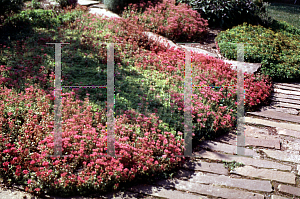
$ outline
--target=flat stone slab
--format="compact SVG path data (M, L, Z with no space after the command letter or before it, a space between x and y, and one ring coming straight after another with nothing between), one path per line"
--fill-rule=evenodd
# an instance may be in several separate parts
M169 40L166 38L155 33L149 32L143 32L143 34L147 36L149 40L151 40L155 42L158 42L166 47L172 48L173 46L174 48L175 49L179 48L175 43L170 40Z
M295 115L298 115L299 111L296 110L298 109L288 108L281 107L271 106L267 106L269 107L264 107L263 110L265 110L284 113Z
M282 192L297 196L300 196L300 188L295 187L281 184L278 186L279 191Z
M203 141L205 142L201 142L200 145L203 148L208 148L212 150L226 152L224 153L237 154L237 146L235 146L218 142L210 141ZM245 151L244 155L253 157L254 156L258 154L254 151L255 150L248 149L244 149Z
M261 66L261 64L259 63L249 63L237 61L231 60L224 60L224 62L232 65L232 69L235 70L239 69L240 70L242 68L244 72L248 73L249 74L254 74Z
M291 105L295 105L293 104L297 105L300 105L300 104L299 100L289 99L278 97L271 97L271 99L277 102L291 103Z
M291 95L300 96L300 92L298 91L290 90L286 90L278 88L274 88L274 92L277 93L279 93Z
M252 137L245 137L245 146L258 146L267 148L271 148L280 149L280 140L276 139L267 139L263 137L256 138ZM237 145L237 136L232 135L230 138L226 138L220 140L227 143L228 143L235 146Z
M282 128L278 127L276 129L277 133L283 135L290 136L298 138L300 138L300 131L296 131Z
M176 190L168 189L167 189L163 187L148 185L139 185L128 189L131 191L132 191L149 195L157 197L167 198L178 199L188 198L191 199L198 199L200 198L205 199L209 199L205 196L192 194L193 193L188 193Z
M272 195L271 198L272 199L288 199L288 198L276 195Z
M218 186L199 184L181 180L165 180L157 182L158 185L166 187L172 187L176 189L177 190L187 191L201 194L211 196L224 198L233 199L231 198L240 199L264 199L264 196L261 194L244 191L238 190L234 190L226 188L222 188Z
M219 163L210 163L202 161L198 161L196 162L188 162L183 165L183 168L186 168L191 170L200 171L204 171L214 173L226 175L228 175L228 171L224 166L223 164Z
M268 169L257 169L251 166L243 166L245 167L241 167L235 168L232 172L232 173L240 175L245 176L263 179L270 180L272 180L280 182L292 184L296 184L295 178L296 178L295 174L287 172L277 171L272 170Z
M262 151L266 153L268 157L270 157L278 160L290 162L296 163L300 163L300 155L298 155L287 153L282 151L274 150L270 150L262 149Z
M120 16L110 11L104 9L94 8L90 8L89 13L94 14L102 15L102 16L110 18L115 18L113 17L117 18L121 18Z
M184 45L179 45L182 47L188 50L198 53L200 53L210 56L217 58L218 58L218 55L210 52L203 49L191 47Z
M245 189L252 191L258 191L271 192L273 191L271 181L259 180L239 179L235 178L231 178L227 176L221 175L209 174L205 174L200 172L193 176L188 180L191 182L205 184L224 185L224 186L240 188Z
M300 84L298 83L282 83L274 82L274 85L278 85L292 87L300 89Z
M288 123L278 122L271 121L263 119L249 117L245 117L245 123L248 123L261 125L265 126L278 127L291 130L295 130L296 131L300 129L300 125Z
M276 99L276 97L281 98L291 99L298 100L300 99L300 96L295 95L291 95L280 93L273 93L272 92L271 97L275 97Z
M291 171L291 166L279 163L266 160L256 159L245 157L238 156L234 155L227 155L215 152L212 152L203 150L199 152L195 152L195 156L197 156L203 158L214 160L221 160L229 162L234 161L244 163L242 164L258 167L262 168L279 169L277 170Z
M99 4L101 2L99 1L85 0L78 0L78 4L84 6L88 6L96 4Z
M300 86L298 85L287 84L283 85L283 84L274 83L274 88L276 88L281 89L294 91L299 92Z
M282 113L266 110L262 110L264 111L256 112L247 112L248 114L253 115L269 118L274 119L285 121L291 122L300 123L300 116L291 115L286 113Z
M300 105L290 103L290 102L287 103L278 101L274 101L270 104L273 106L283 107L296 109L299 110L300 110Z

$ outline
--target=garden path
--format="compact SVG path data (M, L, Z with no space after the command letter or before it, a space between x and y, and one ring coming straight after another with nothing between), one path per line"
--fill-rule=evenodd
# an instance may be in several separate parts
M160 198L181 199L185 198L194 199L219 198L264 199L275 199L296 198L300 199L300 90L300 83L275 83L272 95L272 102L270 106L264 107L259 111L253 112L247 112L245 116L245 154L241 155L237 154L236 140L236 135L234 131L220 137L213 141L205 141L200 144L194 153L195 157L182 166L177 175L172 179L159 181L154 184L143 184L129 188L126 190L108 194L104 196L96 196L96 198L113 198L117 199L132 198ZM0 198L18 199L21 198L38 198L17 189L5 190L1 188L0 193ZM98 8L102 5L79 0L79 4L85 4L92 5L90 12L94 12L105 13L111 16L116 16L104 9ZM244 164L244 166L233 165L227 169L221 161L231 162L234 161L239 162ZM87 197L78 197L69 197L68 199L75 198L87 199ZM47 198L59 198L49 196ZM257 70L252 68L253 73Z

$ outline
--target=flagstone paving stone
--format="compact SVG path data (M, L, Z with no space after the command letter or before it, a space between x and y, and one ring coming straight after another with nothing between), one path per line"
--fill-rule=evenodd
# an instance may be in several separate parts
M300 155L297 155L281 151L276 150L272 150L262 149L262 151L266 153L268 157L269 157L283 161L291 162L296 163L300 163Z
M98 4L101 2L99 1L85 0L78 0L78 4L84 6L89 6L94 4Z
M271 97L271 101L272 100L276 102L278 102L291 103L292 106L292 104L299 105L300 105L300 104L299 100L289 99L278 97Z
M300 125L296 124L295 124L280 122L268 121L270 120L255 118L249 117L245 117L245 123L248 123L261 125L274 127L278 127L291 130L295 130L296 131L300 129Z
M181 180L165 180L157 182L157 184L166 187L167 186L173 187L178 190L180 190L192 192L210 196L225 198L228 198L233 199L231 198L240 199L263 199L264 197L262 194L244 191L239 190L235 190L226 188L222 188L218 186L199 184Z
M207 184L224 185L230 187L235 187L249 190L256 191L272 192L272 185L270 181L261 180L257 180L241 179L231 178L227 176L222 175L210 174L205 174L201 172L197 172L195 176L192 176L188 181L196 183Z
M227 175L228 174L228 170L225 168L223 164L219 163L210 163L202 161L199 161L195 162L188 162L183 165L184 168L186 168L197 171L204 171L214 173Z
M237 146L226 144L218 142L210 141L203 141L205 142L201 142L200 145L203 148L208 148L212 150L226 152L224 153L237 154ZM245 153L243 154L246 156L250 156L252 157L258 154L253 150L251 149L245 149Z
M276 195L272 195L271 198L272 199L288 199L288 198Z
M107 17L111 18L115 17L117 18L121 18L120 16L116 14L106 10L107 9L92 8L90 8L89 13L93 14L97 14Z
M291 122L300 123L300 116L297 116L285 113L281 113L272 111L264 110L266 111L254 112L247 112L247 114L254 115L258 116L265 117L273 119L281 120Z
M282 192L290 194L297 196L300 196L300 189L299 187L295 187L281 184L278 186L279 191Z
M185 198L192 199L201 199L199 198L205 199L209 199L205 196L201 195L197 195L176 190L168 189L162 187L150 185L139 185L131 188L129 189L132 191L137 192L153 196L166 198L175 199L181 199Z
M300 84L298 83L284 83L274 82L274 85L278 85L292 87L300 89Z
M280 140L278 139L268 139L260 137L259 138L249 137L245 137L245 146L259 146L263 147L270 148L280 149ZM237 145L237 136L233 136L229 138L226 135L226 139L221 139L219 140L227 143L235 146Z
M246 176L263 179L272 180L285 183L294 184L296 183L295 178L296 178L295 174L286 172L270 170L271 169L257 169L251 166L243 166L245 167L241 167L235 168L232 172L232 173L244 176Z
M279 93L288 94L293 95L300 96L300 92L298 91L287 90L276 88L275 87L274 92Z
M279 169L277 170L291 171L291 166L279 163L266 160L256 159L245 157L238 156L234 155L228 155L215 152L213 152L202 150L204 151L196 152L195 151L195 156L197 156L203 158L214 160L222 160L230 162L230 161L234 161L243 163L243 164L257 167L264 168Z
M300 89L299 90L300 86L298 85L294 85L292 84L286 85L275 83L274 84L274 88L282 89L287 90L297 91L297 93Z
M275 112L280 112L294 115L298 115L299 111L297 111L297 109L290 108L276 107L271 106L269 107L265 108L267 107L262 108L262 110L274 111ZM300 100L300 95L299 98L298 100Z
M276 129L278 134L289 136L296 137L296 138L300 138L300 131L298 131L287 129L282 128L278 127Z
M271 102L272 107L273 106L282 107L291 108L295 109L300 110L300 105L293 104L289 103L279 102L281 101L277 102L279 101L275 101Z
M280 93L272 93L271 96L272 97L284 98L288 99L299 100L300 98L300 96L295 95L291 95Z

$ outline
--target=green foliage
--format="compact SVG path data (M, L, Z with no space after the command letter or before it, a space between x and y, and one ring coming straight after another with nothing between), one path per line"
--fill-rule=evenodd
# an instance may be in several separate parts
M212 27L219 27L230 28L236 25L241 24L244 22L247 22L252 24L263 23L259 16L260 13L264 13L265 9L263 5L259 3L259 2L255 4L252 0L229 0L225 1L221 0L176 0L177 3L185 3L189 5L200 13L203 18L208 20L209 25Z
M245 166L244 164L239 162L233 161L230 162L222 161L224 165L224 167L228 169L230 171L234 170L235 168Z
M11 14L13 12L17 13L18 12L21 10L24 5L23 0L0 0L0 16L7 16Z
M62 8L64 8L70 6L75 7L78 1L79 0L57 0L57 1Z
M124 8L128 6L130 4L136 4L141 2L145 2L142 0L143 1L137 0L103 0L103 3L107 6L108 10L109 10L118 14L121 14L124 10ZM154 4L159 3L157 2L162 2L162 0L150 0L149 2L153 3Z
M300 78L300 57L298 53L300 51L299 44L299 35L294 35L286 31L275 32L269 28L269 30L261 26L255 26L244 23L243 25L240 25L222 32L216 37L216 40L220 49L221 54L230 59L237 59L237 48L235 43L244 43L244 58L246 62L257 63L262 63L262 73L270 76L275 80L289 80Z

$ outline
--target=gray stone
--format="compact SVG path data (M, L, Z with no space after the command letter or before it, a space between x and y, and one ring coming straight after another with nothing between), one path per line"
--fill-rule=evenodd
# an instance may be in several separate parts
M157 197L160 197L174 199L180 199L184 198L195 199L203 198L201 199L209 199L205 196L197 195L180 191L177 190L167 189L163 187L148 185L139 185L128 189L131 191L132 191L149 195Z
M291 102L285 103L280 101L276 101L274 99L271 103L271 106L280 107L290 108L299 110L300 109L300 105L289 103Z
M247 73L252 74L258 71L258 70L261 66L261 64L259 63L249 63L237 61L231 60L224 60L224 62L232 65L232 69L234 70L241 69L241 68Z
M270 150L262 149L262 151L266 153L268 157L270 157L278 160L290 162L296 163L300 163L300 155L298 155L287 153L282 151L274 150Z
M276 107L270 106L263 109L265 110L279 112L290 114L294 115L298 115L299 112L295 109L291 108Z
M298 174L300 177L300 165L297 165Z
M300 116L291 115L287 113L281 113L272 111L264 110L265 111L255 112L248 112L248 114L253 115L269 118L274 119L286 121L291 122L300 123Z
M260 180L238 179L234 178L227 177L229 176L210 174L205 174L200 172L193 176L188 181L198 183L205 184L224 185L228 187L233 187L245 189L253 191L257 191L272 192L272 183L271 185L270 181Z
M300 188L295 187L281 184L278 186L279 191L282 192L297 196L300 196Z
M207 51L199 48L195 48L184 45L179 45L182 47L186 49L194 52L203 54L217 58L218 58L218 55Z
M279 93L293 95L300 96L300 92L296 91L289 90L285 90L277 88L274 88L274 92Z
M205 141L200 143L200 146L204 148L208 148L212 150L226 152L224 153L237 154L237 146L230 145L218 142L210 141ZM258 154L253 150L249 149L245 149L245 156L249 156L253 157L254 156Z
M200 171L204 171L214 173L227 175L228 174L228 170L225 168L223 164L219 163L210 163L202 161L197 161L195 162L188 162L183 165L184 168L187 168L191 170Z
M227 162L233 161L240 162L246 165L249 165L262 168L269 168L274 169L291 171L291 166L285 165L280 163L272 162L272 161L256 159L238 156L232 155L227 155L215 152L211 152L203 150L204 151L196 152L195 151L195 156L197 156L201 158L205 158L213 160L220 160L229 161Z
M289 136L296 137L296 138L300 138L300 131L291 130L278 127L276 129L278 134Z
M88 6L96 4L97 4L101 3L99 1L85 0L78 0L78 4L84 6Z
M90 8L89 13L94 14L96 14L104 16L110 18L115 18L113 17L117 18L121 18L120 16L110 11L103 9L94 8Z
M272 199L288 199L288 198L276 195L272 195L271 198Z
M291 184L295 184L296 182L295 180L296 176L292 173L284 172L280 171L276 171L268 169L257 169L251 166L243 166L245 167L241 167L235 168L232 172L232 173L240 175L245 176L263 179L272 180Z
M245 191L229 189L227 188L222 188L218 186L199 184L181 180L165 180L157 182L158 185L166 187L172 187L176 189L177 190L187 191L215 197L228 198L233 199L231 198L240 199L262 199L265 197L261 194L255 193Z
M283 84L274 83L274 88L282 89L287 90L296 91L297 93L300 89L300 86L299 85L287 84L283 85ZM300 96L300 93L299 94Z
M263 119L254 118L250 117L245 117L245 123L257 124L266 126L277 127L283 128L291 130L295 130L296 131L300 129L300 125L288 123L278 122L271 121Z
M175 44L175 43L171 41L166 38L155 33L149 32L143 32L143 34L147 36L149 40L151 40L155 42L158 42L166 47L172 48L173 46L175 50L176 49L179 47Z

